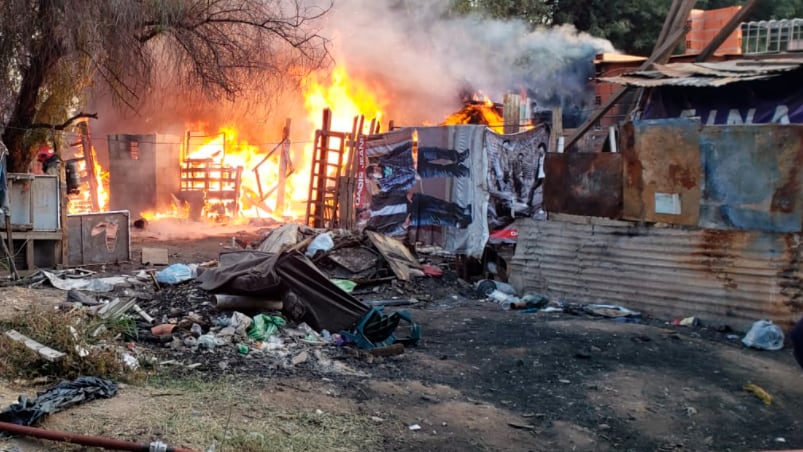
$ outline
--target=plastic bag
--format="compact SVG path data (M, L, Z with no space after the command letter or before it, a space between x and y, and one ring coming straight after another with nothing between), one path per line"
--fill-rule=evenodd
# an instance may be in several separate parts
M278 333L279 327L284 326L286 321L280 316L268 316L263 314L259 314L253 317L253 323L251 329L247 331L249 337L255 340L262 341Z
M314 257L317 252L321 251L325 252L331 250L334 246L334 242L332 237L330 233L322 233L317 236L312 240L308 246L305 254L309 257Z
M38 424L47 415L63 410L69 407L99 398L111 398L117 393L117 384L109 380L87 376L78 378L71 382L65 381L43 392L38 393L36 399L30 399L25 395L21 395L16 403L11 405L0 414L0 421L29 426Z
M776 351L782 349L784 344L784 334L782 329L770 321L764 320L760 320L753 323L750 329L742 340L742 342L745 346L760 349Z
M350 280L340 279L331 279L330 281L344 291L350 294L354 290L357 285L358 284Z
M195 278L196 276L197 265L188 265L179 263L177 264L173 264L156 273L155 277L159 283L168 284L176 284L190 280Z

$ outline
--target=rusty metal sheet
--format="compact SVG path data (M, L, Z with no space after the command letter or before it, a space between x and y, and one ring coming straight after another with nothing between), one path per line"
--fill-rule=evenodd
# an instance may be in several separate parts
M564 213L612 218L620 218L622 213L622 155L617 153L547 153L545 158L544 205L548 212Z
M130 215L128 211L115 211L73 215L68 215L68 265L81 265L125 262L130 260Z
M788 328L798 319L803 311L803 293L801 264L802 238L800 233L772 233L757 231L716 230L640 225L621 221L564 215L562 220L535 221L531 219L519 219L515 224L519 231L519 238L511 266L511 283L519 290L535 290L553 298L575 303L599 303L620 305L660 318L669 319L695 315L708 324L725 324L745 331L756 319L768 319Z
M797 70L803 63L803 59L781 59L773 61L738 60L698 63L679 62L664 65L654 64L653 69L641 71L628 72L620 76L599 78L601 81L639 87L679 86L712 87L724 86L730 83L771 78L786 72Z
M803 200L800 195L803 184L803 126L768 124L764 125L729 125L704 127L700 137L700 147L705 178L705 187L700 213L700 226L708 228L761 230L771 232L800 232L803 219Z
M662 119L627 123L622 127L623 183L623 218L640 221L696 226L698 222L701 191L701 167L699 137L700 123L698 119Z

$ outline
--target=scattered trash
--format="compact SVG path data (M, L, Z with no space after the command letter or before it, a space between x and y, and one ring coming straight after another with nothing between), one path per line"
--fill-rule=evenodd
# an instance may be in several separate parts
M66 355L63 352L57 351L38 342L12 329L5 332L6 337L23 344L29 349L37 353L46 360L52 362L60 360Z
M373 300L365 301L366 304L377 307L383 306L387 307L400 306L414 305L419 303L419 300L412 298L410 299L402 299L380 300Z
M162 324L151 327L151 333L155 336L160 336L172 334L172 333L176 326L175 324Z
M413 425L409 425L408 428L409 430L414 431L421 430L421 426L418 424L411 424Z
M513 422L508 422L508 426L518 429L529 430L533 430L536 428L532 425Z
M499 281L485 279L478 282L476 288L477 294L482 297L490 297L495 290L507 295L516 296L518 295L514 287L509 284Z
M758 397L766 406L770 406L772 403L772 396L762 388L756 385L751 383L752 384L747 384L743 386L743 389L748 392L752 393Z
M124 353L122 357L123 362L129 369L134 370L138 369L139 367L139 360L135 357L129 353Z
M331 282L341 289L348 293L352 293L357 285L358 284L350 280L338 279L331 279Z
M611 318L624 317L637 317L641 315L640 313L621 306L615 305L594 304L584 305L582 310L590 314Z
M159 248L143 247L142 250L141 261L143 264L154 265L169 265L168 250L165 248Z
M44 417L72 406L99 398L111 398L117 393L117 386L113 381L87 376L78 378L71 382L63 382L43 392L38 393L36 398L30 399L25 395L21 395L16 403L11 405L0 413L0 421L21 425L30 426L38 424Z
M194 279L196 277L197 265L189 265L179 263L173 264L157 272L155 276L157 282L164 284L177 284Z
M334 247L334 242L331 233L326 232L318 235L310 242L308 246L305 254L309 257L313 257L319 252L326 252L330 250Z
M423 271L425 275L432 277L439 277L443 276L443 270L437 267L430 265L425 265L422 265L422 271Z
M216 304L217 309L221 311L245 311L249 312L270 311L280 311L284 308L281 300L271 300L267 298L224 294L215 294Z
M700 320L696 317L692 316L692 317L681 318L683 319L678 318L673 321L673 325L685 326L689 327L694 326L700 326L701 324Z
M251 328L248 332L248 336L253 339L262 341L274 335L278 332L280 327L285 325L285 321L282 317L276 316L268 316L263 314L259 314L253 318L253 323Z
M784 344L784 335L783 330L772 322L767 320L760 320L753 323L750 329L742 340L743 344L748 347L759 349L775 351L782 349Z
M125 284L128 282L128 278L117 276L119 277L95 278L90 279L80 278L63 278L69 273L63 272L55 272L39 270L55 288L68 291L72 289L79 290L84 290L96 292L108 292L114 290L116 285Z

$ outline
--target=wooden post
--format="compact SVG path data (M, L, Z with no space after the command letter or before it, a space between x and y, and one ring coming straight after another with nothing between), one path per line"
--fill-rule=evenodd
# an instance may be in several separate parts
M503 131L504 134L510 134L519 132L520 124L520 96L516 94L504 94L503 115L504 120Z
M60 162L58 178L59 208L59 225L61 233L61 240L58 247L58 252L59 256L58 263L58 267L65 267L69 265L68 258L68 216L69 200L67 191L66 176L66 165L62 159L60 141L54 131L52 136L53 148L57 155ZM34 270L33 241L27 242L26 259L29 270ZM84 134L85 128L81 128L82 136L81 142L83 147L84 139ZM90 181L94 180L94 169L93 167L90 176ZM79 124L79 127L82 123L85 127L85 121ZM97 192L93 193L97 198ZM87 154L85 149L85 158Z
M83 150L85 163L88 174L90 189L90 198L93 212L98 212L104 207L100 205L98 193L100 181L96 179L95 167L96 163L88 126L88 120L79 123L78 126L80 133L80 137L81 145ZM60 181L62 184L65 180L63 173Z
M557 141L563 134L562 111L562 107L552 107L552 123L550 140L549 147L547 150L549 152L557 152Z
M285 206L285 187L289 163L290 141L290 135L291 119L288 117L282 131L282 148L280 153L279 170L277 185L277 190L276 210L280 215L283 213Z

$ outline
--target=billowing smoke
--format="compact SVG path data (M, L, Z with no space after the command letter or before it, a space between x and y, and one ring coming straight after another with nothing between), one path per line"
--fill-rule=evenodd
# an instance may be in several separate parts
M609 41L578 32L570 25L530 30L527 24L519 20L505 21L450 15L446 10L449 2L421 0L377 1L373 0L338 1L329 22L337 59L342 59L351 72L357 72L369 79L381 80L391 97L392 113L406 124L437 122L460 106L458 94L467 89L481 92L496 102L507 92L527 91L542 107L561 106L572 108L589 97L587 82L593 74L593 58L596 53L615 51Z
M447 1L413 0L337 0L319 32L330 38L336 63L344 64L351 75L368 82L389 107L384 119L394 119L400 125L436 124L461 107L460 93L479 91L498 103L506 92L527 92L541 107L562 106L569 110L589 101L588 80L593 74L594 53L614 51L609 42L577 31L568 25L530 31L527 24L519 20L504 21L449 14ZM166 73L151 90L141 95L137 111L112 106L110 96L100 90L93 93L91 110L100 113L100 119L92 124L101 144L105 135L121 133L156 133L181 136L190 124L205 124L210 132L223 125L235 124L250 143L268 143L276 141L285 118L292 118L295 141L308 139L310 129L317 125L307 123L301 91L288 89L288 85L262 87L260 92L244 92L234 101L223 99L210 101L201 93L185 89L181 81Z

